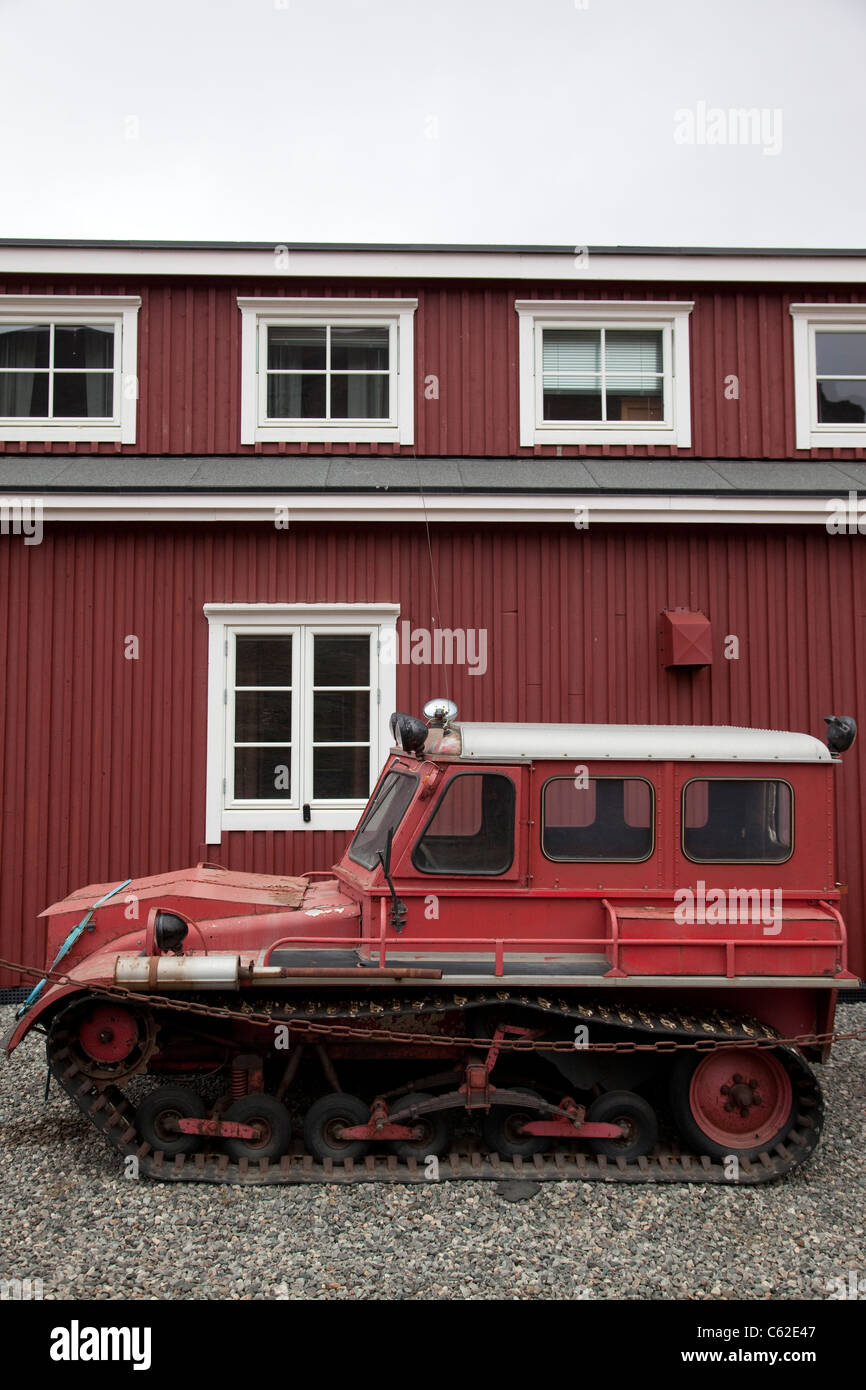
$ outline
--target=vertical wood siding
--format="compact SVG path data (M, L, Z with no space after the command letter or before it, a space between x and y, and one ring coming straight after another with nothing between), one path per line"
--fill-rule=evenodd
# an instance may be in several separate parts
M81 884L167 870L204 858L207 650L204 602L396 602L412 625L487 629L489 669L479 677L462 668L398 666L398 706L416 713L433 694L451 693L466 719L669 723L730 723L823 733L825 713L860 713L857 694L866 688L866 550L859 539L805 529L614 527L435 528L431 539L440 600L437 610L422 527L219 527L49 527L40 546L0 536L0 729L0 956L41 962L44 940L39 910ZM855 969L866 971L862 808L866 738L861 738L837 770L838 842ZM345 833L237 832L224 836L221 859L233 867L277 873L327 868L343 852ZM692 675L661 670L657 649L657 615L669 605L705 610L713 623L713 666ZM124 637L139 637L139 660L124 659ZM739 638L739 660L724 659L726 635Z

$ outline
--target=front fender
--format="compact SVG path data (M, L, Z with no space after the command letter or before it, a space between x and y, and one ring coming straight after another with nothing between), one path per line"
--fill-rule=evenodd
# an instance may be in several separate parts
M53 1016L59 1002L67 996L81 992L81 985L77 982L47 987L25 1014L15 1020L11 1028L0 1040L0 1054L10 1055L38 1022L47 1022L46 1016Z

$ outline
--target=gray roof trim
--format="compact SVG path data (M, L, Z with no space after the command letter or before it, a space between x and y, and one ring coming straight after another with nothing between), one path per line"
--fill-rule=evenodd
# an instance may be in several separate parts
M320 455L151 456L100 454L74 455L0 454L0 492L32 494L61 493L104 494L143 493L176 494L217 493L247 495L261 492L407 494L536 494L679 495L775 497L838 497L866 486L866 461L798 462L792 461L605 458L453 458L382 455L348 456Z
M575 245L540 245L436 243L366 243L300 242L279 240L263 241L131 240L0 237L0 246L140 250L170 250L271 251L277 244L291 251L368 252L424 252L496 254L574 255ZM647 256L796 257L866 257L866 248L687 247L613 245L583 247L589 255L608 256L638 255Z

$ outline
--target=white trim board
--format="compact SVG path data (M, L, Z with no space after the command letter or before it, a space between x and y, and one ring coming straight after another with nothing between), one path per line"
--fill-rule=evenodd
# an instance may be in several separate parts
M866 250L862 256L760 255L610 253L598 254L576 245L573 253L496 250L483 251L410 249L285 249L276 241L273 248L94 247L82 246L0 246L0 272L24 274L117 275L150 275L270 278L277 282L292 277L392 278L403 281L408 277L541 281L570 280L576 283L613 281L826 284L866 284Z
M743 496L738 493L633 495L592 493L554 494L430 494L420 495L368 493L178 494L116 494L39 494L37 487L28 492L0 490L0 505L24 501L42 504L44 522L92 521L110 523L121 521L170 522L256 522L268 524L302 522L379 522L488 524L486 523L572 524L585 512L588 523L610 523L826 525L831 500L822 496Z

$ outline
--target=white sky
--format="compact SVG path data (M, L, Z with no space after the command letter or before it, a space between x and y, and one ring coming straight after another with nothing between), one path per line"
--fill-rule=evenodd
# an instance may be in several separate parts
M228 240L855 247L865 243L866 2L851 0L139 0L0 0L0 236ZM766 156L761 145L675 143L675 111L699 107L755 107L781 111L781 151Z

